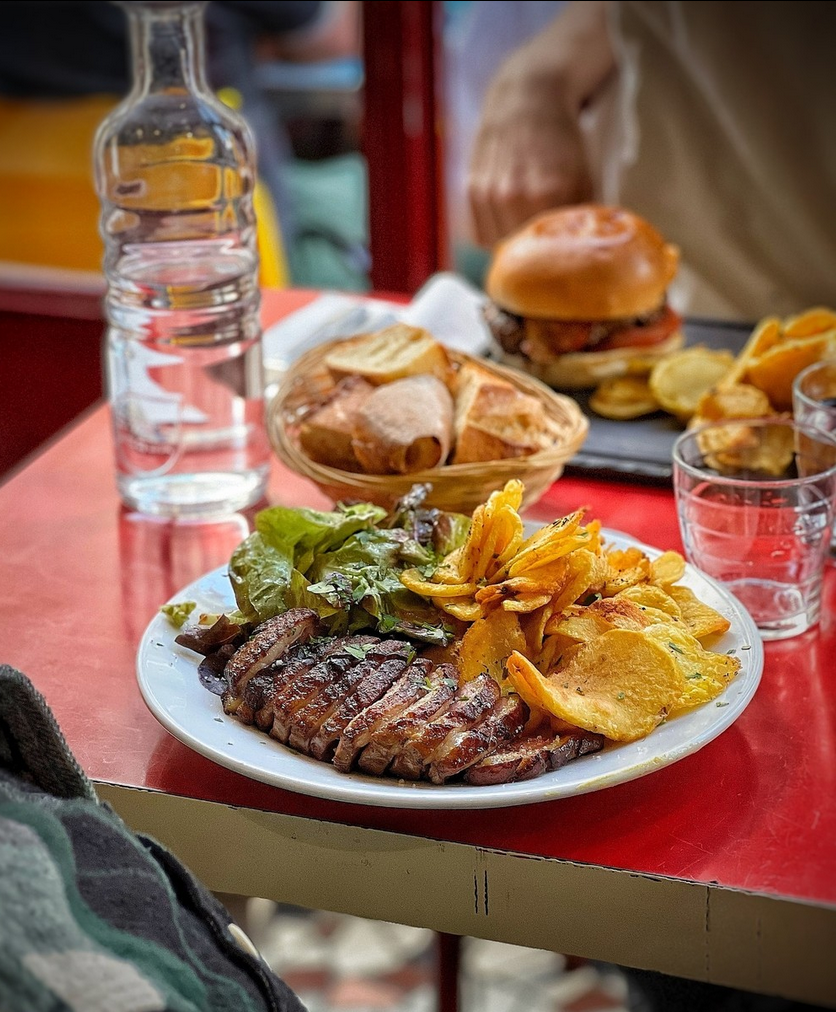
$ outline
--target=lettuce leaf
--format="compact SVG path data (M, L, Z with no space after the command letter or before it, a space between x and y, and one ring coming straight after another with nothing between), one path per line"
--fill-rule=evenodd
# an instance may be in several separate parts
M233 552L228 571L238 608L246 620L256 624L296 606L315 609L331 633L337 635L366 628L376 628L382 632L396 631L431 642L447 642L452 634L433 605L403 587L399 575L405 568L434 566L439 557L433 546L421 544L403 527L378 527L387 516L386 511L371 504L338 507L332 513L274 506L257 514L254 532ZM467 527L456 520L445 525L443 541L457 548L467 534Z

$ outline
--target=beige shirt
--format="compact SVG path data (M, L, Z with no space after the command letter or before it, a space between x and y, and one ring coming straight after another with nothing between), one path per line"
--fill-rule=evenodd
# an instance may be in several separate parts
M814 305L836 305L836 4L825 2L740 2L630 0L612 4L611 28L621 71L612 95L600 159L600 198L635 210L657 226L667 239L680 245L683 266L670 299L687 313L753 321L771 313L790 314Z

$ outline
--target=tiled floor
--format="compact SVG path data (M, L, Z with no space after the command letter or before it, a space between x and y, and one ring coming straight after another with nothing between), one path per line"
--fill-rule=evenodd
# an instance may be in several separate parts
M305 911L252 899L247 910L247 928L263 956L290 985L310 1012L435 1012L437 1005L437 955L435 935L430 931L324 912ZM620 972L587 964L569 968L561 955L482 940L463 939L459 978L459 1012L626 1012L626 984Z

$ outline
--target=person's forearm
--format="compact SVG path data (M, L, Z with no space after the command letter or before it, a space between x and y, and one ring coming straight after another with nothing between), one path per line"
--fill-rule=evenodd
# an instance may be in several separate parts
M579 112L593 97L616 69L615 55L611 44L607 21L607 0L573 0L545 29L515 52L511 58L525 71L530 80L560 96L571 112Z

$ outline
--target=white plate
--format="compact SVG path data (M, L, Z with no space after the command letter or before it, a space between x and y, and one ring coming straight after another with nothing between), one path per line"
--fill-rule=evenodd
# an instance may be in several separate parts
M763 646L756 627L743 606L720 585L689 565L681 582L730 620L731 628L713 648L722 653L733 649L742 662L738 675L718 698L664 724L636 743L608 746L604 751L576 759L559 770L529 781L491 786L441 785L407 782L355 773L342 774L329 764L300 755L257 730L223 714L219 697L202 688L197 675L198 655L174 643L177 632L160 612L144 632L137 656L137 674L142 695L154 715L181 742L223 766L257 780L306 795L377 806L422 809L473 809L511 806L551 800L595 791L646 775L697 751L734 723L754 695L763 669ZM196 600L201 611L217 612L235 607L225 567L218 568L182 590L172 601ZM617 531L603 531L608 541L621 548L637 544L653 558L661 553Z

